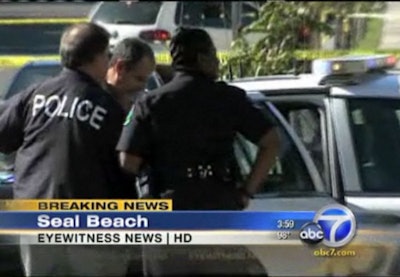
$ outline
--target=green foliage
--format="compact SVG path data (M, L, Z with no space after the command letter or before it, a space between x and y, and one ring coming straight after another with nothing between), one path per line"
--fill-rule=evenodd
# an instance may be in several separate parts
M356 46L357 49L377 49L379 46L381 40L383 24L384 24L383 19L379 18L371 18L367 20L367 30L364 37L359 41L358 42Z
M377 12L381 11L386 7L378 2L345 2L340 1L336 2L326 1L315 2L273 1L267 1L261 8L259 12L258 19L248 26L241 30L238 37L232 44L232 48L228 57L222 65L223 74L226 79L232 69L233 77L242 77L289 73L295 70L296 52L300 47L298 39L300 28L306 26L311 30L314 35L318 35L322 34L333 35L334 31L331 26L324 22L323 15L330 13L335 15L337 19L344 20L349 14L354 13ZM249 44L249 38L256 38L256 43Z

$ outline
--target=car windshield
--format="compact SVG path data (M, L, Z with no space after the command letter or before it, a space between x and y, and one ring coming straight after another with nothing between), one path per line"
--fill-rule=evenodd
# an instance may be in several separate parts
M61 66L56 64L54 65L30 66L23 69L17 74L6 96L5 96L7 100L9 98L33 84L41 82L50 77L57 75L61 70Z
M36 23L34 24L0 24L0 37L8 39L2 39L0 45L0 55L6 55L10 54L17 55L33 54L52 55L58 55L61 35L64 30L70 23Z
M141 2L131 1L124 1L122 2L103 2L95 12L93 16L92 21L99 21L104 23L121 24L129 24L144 25L155 24L162 2L158 1Z
M353 136L353 139L363 191L368 192L400 192L399 179L400 181L400 100L388 99L373 99L349 99L348 103L350 114L350 124Z

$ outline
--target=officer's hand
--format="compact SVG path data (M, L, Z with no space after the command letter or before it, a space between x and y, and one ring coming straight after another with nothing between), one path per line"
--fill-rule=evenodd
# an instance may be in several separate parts
M247 193L243 188L239 188L237 191L237 201L241 209L244 209L248 207L250 201L250 197Z

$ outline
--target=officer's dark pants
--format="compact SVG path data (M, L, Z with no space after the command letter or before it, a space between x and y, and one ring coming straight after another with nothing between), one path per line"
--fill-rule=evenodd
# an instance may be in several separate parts
M248 248L244 246L211 246L203 245L181 246L147 246L143 247L144 265L144 271L147 276L186 275L184 276L203 275L213 275L217 274L230 275L266 275L266 271L260 262ZM174 210L240 210L237 200L236 191L233 185L226 185L215 182L214 183L188 182L186 186L176 190L172 195Z

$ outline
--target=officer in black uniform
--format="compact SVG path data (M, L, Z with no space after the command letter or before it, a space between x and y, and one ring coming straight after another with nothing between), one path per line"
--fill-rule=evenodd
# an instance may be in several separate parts
M101 88L108 68L109 56L108 48L109 34L103 29L93 24L78 24L67 29L62 38L60 47L61 61L64 68L59 75L42 83L34 85L2 104L5 107L0 115L0 151L6 153L18 150L16 158L16 182L14 186L14 198L104 198L123 197L114 185L119 183L120 173L116 164L115 146L118 140L125 115L123 110L108 92Z
M218 60L215 47L209 35L203 30L181 28L171 40L171 51L174 67L177 72L175 78L164 86L151 92L135 104L128 119L132 119L124 128L117 149L122 152L120 156L123 167L135 173L145 164L149 165L152 171L150 178L153 194L157 197L165 193L173 199L174 209L198 209L202 210L239 209L246 207L249 198L256 192L268 173L269 168L273 165L278 148L278 136L271 122L266 119L261 111L252 104L244 91L221 82L214 82L218 77ZM233 149L233 141L237 131L260 147L256 163L249 179L241 189L237 190L237 179L235 179L235 159Z
M109 62L109 34L102 27L89 23L71 25L62 35L60 46L61 62L64 68L58 76L32 86L2 104L0 116L0 151L7 153L17 151L15 168L16 180L13 190L15 198L97 199L118 198L130 198L130 193L134 188L133 184L124 183L125 179L118 162L118 155L115 148L119 138L125 116L124 110L109 93L102 89ZM21 245L24 264L27 276L36 275L68 275L73 274L98 276L102 273L108 275L118 275L119 268L110 264L107 271L85 260L84 256L96 255L96 253L85 254L85 251L72 251L69 247Z
M164 86L149 93L135 104L125 126L117 148L120 152L121 166L137 174L143 166L150 166L150 183L152 194L156 197L173 198L174 210L238 210L246 207L250 198L255 194L265 179L275 160L279 146L278 135L272 123L264 117L263 113L253 105L244 91L221 82L214 82L218 77L218 60L215 47L209 35L204 30L180 28L171 41L171 52L176 75L173 80ZM263 267L258 260L246 247L170 246L149 247L144 247L145 272L151 276L185 274L266 274ZM237 188L233 142L237 131L259 146L256 162L250 175L244 186ZM226 254L242 253L239 260L232 259L196 260L188 254L194 251L202 251L208 255L222 251Z

